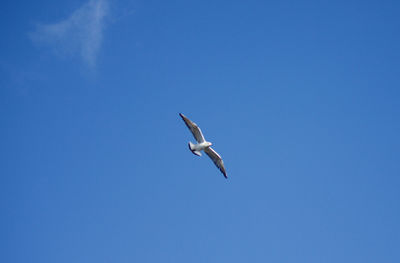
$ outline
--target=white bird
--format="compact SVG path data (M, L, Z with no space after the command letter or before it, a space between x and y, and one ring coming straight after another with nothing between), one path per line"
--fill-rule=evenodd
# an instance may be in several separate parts
M179 113L179 114L185 123L192 133L197 142L197 144L193 144L192 142L189 142L189 148L193 154L199 156L203 155L201 153L202 149L211 159L223 174L226 179L227 177L223 161L219 154L213 149L210 147L213 143L206 141L199 127L193 122L185 116L183 114Z

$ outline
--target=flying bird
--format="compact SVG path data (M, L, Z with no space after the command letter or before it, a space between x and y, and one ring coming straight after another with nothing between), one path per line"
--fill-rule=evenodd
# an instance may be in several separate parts
M214 163L219 169L221 171L225 178L227 178L227 176L223 161L219 154L213 149L210 147L213 143L206 141L199 127L193 122L181 113L179 113L179 114L185 123L186 125L192 133L197 142L197 144L193 144L192 142L189 142L189 148L193 154L197 155L198 156L202 156L201 151L204 151L211 159Z

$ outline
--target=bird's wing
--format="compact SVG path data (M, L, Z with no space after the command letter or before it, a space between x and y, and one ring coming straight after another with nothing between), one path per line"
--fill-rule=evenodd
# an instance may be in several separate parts
M213 149L210 147L209 147L204 150L204 151L212 160L214 163L219 169L223 174L226 179L227 177L227 176L223 161L219 154Z
M185 123L188 128L189 128L197 142L200 143L205 141L204 137L199 127L193 122L181 113L179 114Z

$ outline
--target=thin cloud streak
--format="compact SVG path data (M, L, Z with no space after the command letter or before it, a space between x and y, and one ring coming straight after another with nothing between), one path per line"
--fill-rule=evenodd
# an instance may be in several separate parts
M109 12L108 4L107 0L90 0L75 11L66 19L60 22L52 24L39 24L34 32L30 33L31 39L37 44L48 46L52 48L58 53L73 56L79 54L85 63L91 67L95 67L98 52L100 48L103 37L104 25L105 25L104 21Z

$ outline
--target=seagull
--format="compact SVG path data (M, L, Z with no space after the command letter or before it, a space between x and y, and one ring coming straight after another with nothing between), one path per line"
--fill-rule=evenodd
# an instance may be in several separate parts
M203 150L211 159L214 163L219 169L221 171L225 178L227 178L227 176L222 158L221 157L215 150L210 147L213 143L206 141L200 129L197 125L197 124L193 122L184 115L181 113L179 113L180 117L182 118L186 125L192 133L198 144L194 144L191 142L188 143L189 148L192 153L198 156L202 156L201 151Z

